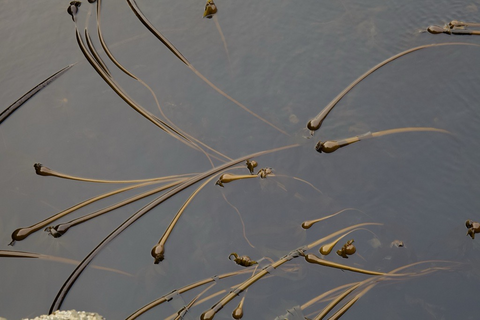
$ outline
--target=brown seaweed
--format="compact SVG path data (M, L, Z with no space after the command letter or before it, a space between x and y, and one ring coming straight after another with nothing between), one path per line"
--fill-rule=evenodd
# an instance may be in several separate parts
M296 144L287 146L259 152L242 157L229 162L193 177L184 182L148 204L138 211L125 221L96 246L96 248L87 255L68 278L59 291L50 308L50 313L57 310L61 307L62 303L71 287L75 282L84 270L98 253L113 239L141 217L155 207L186 188L206 178L230 167L251 158L299 146Z
M323 122L328 115L338 102L351 90L359 83L375 71L387 64L407 54L420 50L427 48L434 47L452 45L472 45L477 46L479 45L468 43L453 42L449 43L443 43L424 45L409 49L402 52L389 58L378 64L366 72L358 78L348 86L338 95L316 116L309 121L306 126L312 133L320 128Z
M44 88L52 82L57 79L77 63L73 63L63 68L56 72L52 75L30 90L17 100L3 111L0 114L0 124L7 119L10 115L27 101L38 92Z

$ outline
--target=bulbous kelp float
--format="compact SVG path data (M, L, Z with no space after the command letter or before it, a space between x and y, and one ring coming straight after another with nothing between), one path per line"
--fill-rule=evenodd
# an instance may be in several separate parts
M272 174L272 169L270 168L263 168L258 171L256 175L251 174L249 175L240 175L228 173L222 174L215 184L221 187L224 187L223 183L224 184L229 183L233 181L246 179L250 179L259 177L263 179ZM248 167L248 162L247 165Z
M210 19L218 12L217 7L213 1L214 0L207 0L206 4L205 5L203 16L203 18L207 18Z
M247 255L239 256L237 253L233 252L229 255L229 259L234 261L236 264L245 267L249 267L258 264L258 262L254 260L253 260L248 256ZM233 260L232 258L233 256Z

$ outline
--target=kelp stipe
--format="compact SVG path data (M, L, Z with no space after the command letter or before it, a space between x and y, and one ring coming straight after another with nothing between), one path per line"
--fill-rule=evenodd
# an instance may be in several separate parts
M183 177L189 177L195 175L194 173L177 175L168 176L153 178L144 179L122 180L115 180L97 179L74 176L62 173L51 169L47 167L40 163L35 163L34 165L35 171L37 175L46 176L53 176L59 178L81 181L87 182L102 183L106 183L117 184L115 183L123 184L132 183L153 182L170 181L175 179L179 179Z
M375 71L387 64L407 54L423 49L433 47L455 45L464 45L479 46L479 45L470 43L455 42L443 43L424 45L409 49L389 58L378 64L366 72L358 78L348 86L338 95L316 116L307 122L306 128L313 133L318 130L319 130L323 122L328 115L331 111L336 105L350 90L367 77Z
M185 180L178 180L173 182L137 195L124 200L117 203L83 216L75 219L68 222L59 224L55 226L46 227L45 231L51 235L56 238L60 237L66 233L70 228L88 221L101 215L121 207L139 200L162 191L169 189L185 181Z
M205 185L211 181L215 176L212 176L199 186L190 196L177 213L174 217L161 238L155 246L151 250L151 254L154 259L154 264L158 264L160 262L164 260L165 249L165 245L176 224L186 208L197 194L202 190Z
M61 69L52 75L30 90L12 104L0 113L0 124L7 119L10 115L27 101L34 95L59 77L75 65L76 63L67 66Z
M253 116L262 121L283 134L289 136L289 134L255 113L245 106L227 94L211 82L202 74L181 54L179 50L174 47L172 43L165 38L150 22L141 11L137 4L136 4L135 0L127 0L130 7L137 17L152 34L156 37L178 58L187 66L201 79L206 83L213 89L226 98Z
M141 187L146 186L156 182L147 182L141 184L133 185L115 190L89 199L75 205L58 213L35 224L28 227L20 228L16 229L11 235L12 241L9 245L13 245L17 241L25 240L28 236L37 231L44 228L56 220L87 205L97 201L111 196L122 192Z
M427 127L409 127L407 128L403 128L391 129L372 133L370 132L361 135L340 140L319 141L314 149L320 153L331 153L341 148L360 141L363 140L376 137L380 137L386 135L397 133L414 132L438 132L442 133L451 134L449 131L442 129Z
M71 259L54 256L29 252L10 250L0 250L0 257L7 258L18 258L37 259L69 264L74 265L78 265L79 261ZM94 265L92 265L92 268L116 273L131 277L133 277L133 275L123 271L116 269Z

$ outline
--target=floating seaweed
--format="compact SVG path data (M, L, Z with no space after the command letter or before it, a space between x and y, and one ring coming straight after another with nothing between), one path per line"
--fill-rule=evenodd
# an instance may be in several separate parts
M179 50L157 30L154 24L150 22L140 10L135 0L127 0L128 6L147 29L169 49L175 55L170 57L174 60L178 59L184 64L213 90L266 124L277 130L277 136L270 136L263 140L268 142L263 146L251 145L258 138L253 132L247 136L248 146L258 150L266 150L244 156L247 152L239 147L234 151L238 153L236 157L231 157L213 148L215 145L200 140L200 136L191 135L171 121L164 113L159 102L165 98L156 93L145 81L126 68L127 64L121 64L113 54L112 50L115 46L108 47L101 28L101 0L88 0L92 4L96 2L97 24L98 39L92 38L88 30L90 26L88 18L94 6L90 6L86 18L84 33L79 31L81 12L86 6L80 7L81 1L71 1L67 11L75 24L75 35L78 46L83 56L112 91L139 114L171 137L175 138L174 142L200 152L208 159L212 168L193 170L185 174L175 174L175 169L168 168L168 173L165 177L130 180L111 179L87 178L55 171L39 163L35 164L35 172L49 183L66 183L65 181L44 179L48 176L71 180L84 186L90 183L117 184L128 184L127 186L109 191L80 202L65 210L56 210L58 213L29 227L17 229L13 232L11 246L17 241L23 240L33 233L44 228L52 238L43 233L45 239L50 243L57 241L56 245L60 246L67 242L55 239L63 236L72 226L79 226L110 211L132 204L124 210L131 210L131 216L123 222L99 243L82 261L20 251L6 250L0 250L0 258L34 258L72 264L77 266L60 289L50 308L50 313L60 309L69 292L87 267L97 268L127 276L132 279L131 274L114 268L96 266L92 263L93 259L105 249L110 249L107 245L124 231L146 214L169 199L186 193L186 189L197 185L190 195L186 198L160 239L150 252L154 259L154 265L149 265L150 269L157 273L154 277L145 279L152 292L148 292L149 295L162 296L142 307L126 318L129 320L136 319L146 312L167 302L171 302L169 307L175 309L167 311L159 310L163 319L191 319L200 317L205 320L214 318L218 312L238 297L239 302L228 311L234 319L241 319L245 315L250 318L265 318L258 312L263 310L250 308L251 304L264 302L258 299L259 295L250 301L246 297L247 290L261 290L261 286L267 287L267 279L281 283L281 278L290 280L284 288L275 288L275 291L284 291L294 295L297 288L308 285L308 290L302 290L302 295L292 301L281 301L287 313L275 319L282 319L299 320L310 319L319 320L328 316L332 319L338 319L351 309L364 296L374 289L379 283L388 284L427 276L436 272L445 272L453 270L460 265L458 262L435 260L416 262L406 261L400 268L384 270L378 266L379 261L368 260L368 251L377 253L382 244L387 244L381 249L390 253L403 252L419 245L409 241L407 250L403 235L385 235L386 229L383 223L383 215L371 220L380 222L359 223L366 216L370 217L371 212L378 206L370 204L366 205L353 196L340 205L353 206L325 216L325 212L332 212L331 208L339 206L333 202L339 200L340 191L337 195L337 188L342 187L349 181L338 181L326 179L313 179L323 176L311 171L320 171L327 176L333 177L332 170L337 170L329 157L323 158L319 167L307 168L300 158L307 156L315 157L311 148L302 148L306 141L302 139L301 143L288 145L292 132L288 132L261 117L233 98L211 82L191 64ZM182 265L170 264L170 256L164 263L156 265L165 258L165 246L176 225L193 217L197 220L192 224L197 228L197 223L205 223L209 228L199 228L203 232L208 233L213 240L203 243L197 243L196 239L190 239L196 248L188 248L195 258L196 265L195 270L191 269L192 265L188 265L188 257L178 254L172 249L172 258L178 258ZM223 209L232 207L240 217L243 228L243 237L247 243L243 243L240 232L240 228L236 229L230 224L224 225L225 221L212 221L199 214L184 214L187 209L194 211L193 199L200 201L203 193L208 194L207 190L211 190L213 196L217 196L221 194L224 200L212 205L213 211L223 214ZM302 234L302 240L294 244L290 243L288 248L282 244L275 248L266 248L264 241L259 241L257 237L254 242L257 247L253 246L247 238L245 230L252 230L260 220L268 220L269 225L276 223L282 227L271 227L279 235L271 234L265 234L261 240L265 240L270 237L282 237L289 238L290 232L285 228L285 224L295 224L295 232ZM355 86L373 72L388 63L411 52L426 48L450 45L466 45L479 46L475 44L459 43L437 43L409 49L388 59L371 69L342 91L319 115L308 122L308 130L313 131L318 130L326 117L335 105ZM380 131L352 137L341 140L330 140L318 142L316 149L320 152L329 153L348 145L370 138L396 133L419 131L429 131L457 135L456 130L448 130L426 127L410 127ZM126 75L125 80L143 85L151 94L158 110L151 111L133 99L135 92L131 87L125 86L123 80L115 78L118 73L115 68L119 69ZM457 21L452 21L441 29L432 26L430 32L437 33L460 34L478 34L472 28L480 26L474 23L468 23ZM54 227L51 223L100 200L111 197L115 200L113 204L66 222L62 221ZM47 84L57 78L73 65L70 65L56 73L33 89L0 115L0 122ZM274 175L271 168L265 167L258 170L257 157L272 153L276 153L290 148L292 158L281 158L274 165L276 170ZM209 274L215 274L216 271L228 268L236 270L207 278L169 292L173 288L179 287L174 276L182 278L182 274L175 272L184 267L185 275L198 279L206 275L201 276L202 272L208 269ZM216 14L217 10L213 1L208 0L205 9L204 17L213 19L222 39L229 63L230 59L224 35L220 28ZM336 272L340 275L342 271L351 272L351 277L362 277L350 283L338 285L336 277L322 278L324 272ZM304 211L307 206L300 206L294 210L284 205L290 198L299 203L310 201L312 206L308 208L308 216L321 217L316 219L302 222L302 230L297 222L305 220ZM355 243L358 247L357 257L361 258L366 264L356 263L360 260L354 258L347 260L341 259L357 252L353 239L346 242L337 252L338 256L332 255L327 257L339 242L348 235L355 238ZM348 210L354 217L350 220L351 224L335 227L336 219L326 220ZM480 229L479 223L467 219L465 224L468 230L467 234L473 239ZM248 179L263 178L272 177L272 179L252 181L250 183L236 182L225 188L216 188L212 185L208 188L210 182L218 178L216 185L223 187L225 183ZM365 240L361 237L364 230L373 234L379 244L366 249ZM301 182L295 186L305 187L306 191L299 188L298 192L275 177L283 177ZM245 161L249 174L238 174L225 171L235 170L233 166ZM385 215L385 220L400 220L400 216L393 209ZM162 192L147 204L142 206L138 205L137 201L153 195ZM124 196L124 192L131 192L135 189L140 187L149 189L130 197ZM135 308L145 303L144 299L145 295L137 295L135 293ZM210 303L214 299L220 299L209 309L198 310L203 303ZM303 241L307 238L318 238L317 232L327 235L306 245L310 240ZM169 156L174 153L173 160L179 158L183 155L172 148ZM238 254L232 250L237 250L243 254L247 252L252 257L264 257L253 261L249 256ZM369 228L379 228L379 232L382 242L377 239L377 235ZM311 311L306 309L321 303L328 304ZM240 268L231 262L225 261L228 252L233 252L227 257L240 266L249 268ZM314 195L305 200L302 192L308 193L313 190ZM317 247L322 256L318 256L311 251ZM304 299L305 294L310 300L304 303L296 300ZM145 272L139 271L134 275L139 276L145 276ZM299 46L296 51L301 52L309 51ZM241 206L245 203L251 203L247 210ZM223 133L219 130L216 134L223 140ZM159 156L158 162L163 166L163 157ZM265 228L259 224L257 229L264 232ZM275 299L281 294L276 292L271 295ZM465 237L459 233L458 238L465 241ZM159 228L157 226L152 229L148 228L147 233ZM270 201L279 202L276 206L271 205ZM377 199L364 199L369 202L375 202ZM143 46L138 46L135 50L143 50ZM144 252L148 259L148 246ZM306 177L307 180L296 177L294 175ZM269 312L276 312L268 305ZM42 203L47 204L48 200L41 199ZM48 289L55 288L51 282ZM216 291L212 288L224 286ZM284 162L283 161L295 159L290 163ZM470 246L476 242L467 241ZM198 257L204 260L198 264ZM139 154L138 158L149 155ZM150 10L147 15L155 15ZM287 81L297 81L293 77ZM340 154L348 154L351 149ZM292 172L287 172L285 168L290 168ZM203 18L196 12L199 20ZM229 202L226 197L236 201ZM274 148L279 145L285 145L284 147ZM196 158L186 160L194 162ZM215 223L222 223L221 228ZM202 23L210 23L205 19ZM272 39L273 43L280 39ZM309 66L313 67L313 63L309 62ZM167 75L173 79L175 75ZM178 235L180 239L186 235ZM234 285L230 285L232 281L236 281ZM326 287L326 283L334 284ZM201 173L191 173L197 170ZM144 250L138 247L138 252ZM402 240L390 241L397 238ZM281 164L285 167L276 167ZM319 225L312 226L320 221ZM181 124L186 127L188 123ZM317 275L312 276L311 271ZM65 241L71 240L70 236ZM99 42L100 46L94 46ZM331 189L328 185L334 185ZM346 263L337 262L342 260ZM287 174L276 174L279 172Z

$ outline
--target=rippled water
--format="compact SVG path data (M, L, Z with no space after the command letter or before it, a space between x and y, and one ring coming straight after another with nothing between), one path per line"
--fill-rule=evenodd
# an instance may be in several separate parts
M182 204L195 189L191 187L152 210L108 245L91 263L128 272L129 276L88 267L71 289L61 308L96 312L110 319L121 319L156 298L195 281L240 269L227 258L231 252L276 260L288 252L345 227L364 222L377 222L385 224L352 234L358 251L346 261L333 253L325 259L359 268L385 272L413 262L434 259L461 262L461 266L406 280L380 283L365 295L342 317L346 319L476 319L480 280L478 240L466 236L465 219L480 221L480 160L479 47L462 45L428 48L407 55L375 71L341 100L312 139L303 138L305 124L356 78L381 61L407 49L426 44L450 42L479 43L479 37L439 35L417 32L433 24L442 25L454 19L478 23L478 1L299 1L238 2L218 0L218 23L225 38L224 42L213 20L202 19L203 1L164 2L141 0L136 2L148 18L207 79L259 115L288 134L283 134L246 112L208 86L166 48L140 22L125 1L103 1L101 30L116 59L151 86L167 116L186 132L233 159L260 151L297 143L299 147L255 158L260 167L273 167L276 177L237 181L220 188L211 181L191 203L166 245L166 260L155 266L149 253ZM125 104L86 61L76 42L74 24L66 11L69 1L1 1L0 96L4 109L30 89L61 68L76 62L75 66L28 101L0 126L0 250L30 251L80 261L117 226L153 198L141 200L75 228L57 240L40 231L9 248L12 230L30 225L90 197L112 190L112 186L37 176L32 165L38 161L55 170L77 176L110 179L137 179L205 171L212 168L205 156L171 138ZM279 271L252 286L245 296L244 319L272 319L328 290L347 283L365 280L368 276L306 263L302 257L289 262L289 271ZM47 313L59 289L74 269L75 265L36 259L0 258L0 316L13 320ZM400 127L433 127L450 131L452 135L433 132L402 133L361 141L330 154L319 154L313 149L318 140L333 140ZM147 90L109 63L113 77L141 106L158 115L154 100ZM166 319L202 290L197 289L144 314L141 319ZM96 36L95 6L83 1L78 18L81 33L91 10L87 26L98 50L105 57ZM71 214L75 218L138 193L134 191L101 201ZM299 227L303 221L322 217L346 208L356 208L305 229ZM188 316L194 319L220 299L220 295L192 309ZM219 282L207 295L244 281L244 277ZM238 297L219 312L215 319L229 319ZM320 303L303 311L312 318L325 305ZM246 236L254 248L245 240L236 207L244 220ZM393 240L403 240L405 248L390 247Z

